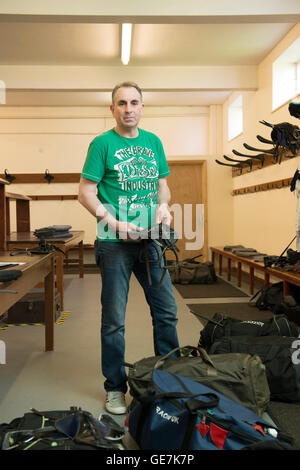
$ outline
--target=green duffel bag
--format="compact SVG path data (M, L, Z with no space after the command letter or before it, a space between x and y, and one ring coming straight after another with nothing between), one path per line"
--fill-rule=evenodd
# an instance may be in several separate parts
M167 264L172 283L185 285L190 284L212 284L217 282L217 278L214 266L211 262L202 262L196 261L196 258L203 255L200 254L192 258L188 258L184 260L179 261L175 266L173 261L168 261Z
M151 381L152 373L154 369L159 369L190 378L211 388L219 392L238 403L248 408L257 414L261 416L268 406L270 399L270 392L266 374L266 370L260 358L256 355L253 356L248 354L236 353L209 355L204 349L191 346L187 346L173 350L167 356L155 356L142 359L133 364L124 363L128 368L128 380L129 390L134 402L148 387ZM182 356L175 358L170 356L179 349Z

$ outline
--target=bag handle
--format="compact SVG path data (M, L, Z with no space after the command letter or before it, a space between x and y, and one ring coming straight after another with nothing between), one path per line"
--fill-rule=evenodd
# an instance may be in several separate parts
M187 357L188 356L192 353L196 353L196 356L200 356L203 360L214 368L216 368L215 367L211 359L205 350L205 349L188 345L183 347L178 347L172 350L166 355L158 359L153 368L157 369L161 368L165 361L175 352L179 351L183 353L183 357Z
M180 281L181 284L186 284L193 283L194 279L195 280L197 273L197 267L201 265L201 262L199 261L194 261L198 258L204 255L200 254L199 254L191 258L187 258L180 261L179 261L178 265L178 269L179 277L180 279L181 271L182 269L186 267L186 264L190 263L194 269L192 275L191 279L185 281L184 283L182 279Z
M211 397L211 400L208 402L193 398L189 399L185 404L188 409L192 414L197 413L198 409L209 408L213 408L218 406L219 402L219 397L216 395L212 393L208 393L200 395L203 396Z
M192 346L188 346L190 345L183 347L177 347L172 350L167 354L164 356L160 357L153 367L154 369L158 369L162 366L166 359L168 359L174 353L179 351L181 354L182 352L185 357L187 356L192 352L196 352L197 354L197 348Z
M284 335L287 336L293 336L293 334L291 330L291 325L288 319L285 314L278 314L280 315L275 315L272 319L272 320L276 325L278 329L279 333L281 333L281 326L279 324L280 320L281 320L283 324L285 324L286 327L289 333L289 335Z
M261 300L260 296L261 296L265 293L266 289L266 286L263 287L255 293L252 296L249 300L248 302L249 306L253 306L254 308L258 304L260 305Z
M208 408L213 408L217 406L219 402L219 396L213 393L208 393L174 392L165 392L154 394L154 390L145 393L139 396L139 402L143 405L148 405L157 400L163 398L169 399L184 398L189 398L185 405L191 413L196 413L199 409ZM204 397L206 396L211 399L208 401L200 400L195 397Z
M180 264L185 263L192 262L196 259L204 255L200 254L199 254L191 258L186 258L182 260L179 261L179 267L180 265ZM197 263L199 263L198 261Z

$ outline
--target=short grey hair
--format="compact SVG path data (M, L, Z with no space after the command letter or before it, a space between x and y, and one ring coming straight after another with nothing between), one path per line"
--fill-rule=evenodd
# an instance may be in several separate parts
M135 88L138 92L142 101L143 101L143 97L141 88L134 82L128 81L127 81L116 85L113 90L112 93L112 104L114 104L115 97L117 90L123 87L131 87Z

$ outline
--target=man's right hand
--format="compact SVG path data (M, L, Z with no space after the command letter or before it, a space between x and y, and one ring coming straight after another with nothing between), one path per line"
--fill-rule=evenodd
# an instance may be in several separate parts
M128 222L124 222L118 221L110 214L106 211L105 216L100 219L108 225L111 229L119 234L119 238L125 241L136 241L140 240L138 233L144 229L141 228L132 223Z
M140 239L139 232L143 231L143 228L139 227L132 223L128 222L118 222L117 225L117 231L119 234L119 236L122 240L127 241L139 241Z

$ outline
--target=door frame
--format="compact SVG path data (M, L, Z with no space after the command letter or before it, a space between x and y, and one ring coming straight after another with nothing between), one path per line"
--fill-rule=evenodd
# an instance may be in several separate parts
M207 161L202 159L189 159L185 160L181 158L182 159L168 159L168 164L180 166L189 165L199 165L201 168L201 185L200 189L201 199L201 203L204 204L204 242L202 250L201 250L203 255L201 259L202 262L208 261L208 217L207 194Z

